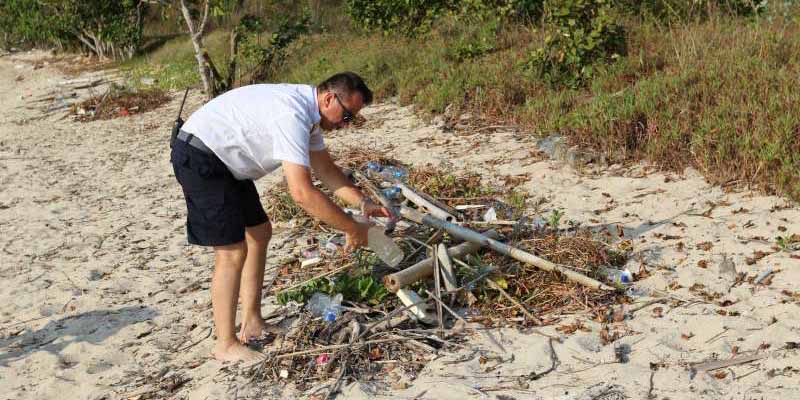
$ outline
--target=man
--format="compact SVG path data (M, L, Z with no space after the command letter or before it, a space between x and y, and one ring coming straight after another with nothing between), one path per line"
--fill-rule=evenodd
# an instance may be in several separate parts
M215 263L211 289L213 315L217 338L212 355L222 361L253 360L262 356L245 345L247 338L260 337L265 326L261 313L261 297L267 248L271 235L271 225L261 204L253 181L282 166L292 198L312 216L344 232L348 250L366 245L369 225L356 222L312 184L310 169L339 198L372 216L391 216L388 210L373 203L352 184L334 163L325 146L321 130L336 130L349 124L363 107L372 102L372 92L356 73L347 72L334 75L317 86L280 84L251 85L232 90L212 100L191 115L174 141L171 157L176 178L182 186L187 206L187 233L190 244L214 247ZM241 298L242 312L240 340L235 333L237 298Z

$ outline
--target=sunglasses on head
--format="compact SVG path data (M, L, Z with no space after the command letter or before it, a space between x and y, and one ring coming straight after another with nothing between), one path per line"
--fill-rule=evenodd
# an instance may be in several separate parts
M342 121L346 123L350 123L354 120L354 116L353 113L348 110L342 102L339 97L338 94L334 93L334 95L337 101L342 108L343 112L342 117Z

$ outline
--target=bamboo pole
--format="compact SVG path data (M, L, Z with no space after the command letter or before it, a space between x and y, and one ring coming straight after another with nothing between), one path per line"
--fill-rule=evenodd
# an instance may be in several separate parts
M395 185L400 188L405 198L419 207L428 211L429 214L437 218L450 222L456 221L455 215L454 216L443 209L437 206L419 194L418 194L400 181Z
M484 246L522 262L529 264L546 271L557 271L570 280L590 288L611 291L615 289L596 280L577 272L553 263L517 248L508 245L469 229L434 217L427 214L423 214L416 210L406 207L401 207L400 212L401 216L414 222L445 230L452 235L480 246Z
M394 293L405 286L425 278L433 275L433 262L435 255L417 263L401 271L385 276L383 280L385 286L389 291ZM447 251L451 258L459 258L477 252L482 246L477 243L466 242L450 248ZM487 237L498 237L495 231L491 230L484 233Z

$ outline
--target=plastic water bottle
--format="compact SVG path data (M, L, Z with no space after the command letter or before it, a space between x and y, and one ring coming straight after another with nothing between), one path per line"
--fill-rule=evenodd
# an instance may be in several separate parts
M633 277L631 272L627 268L623 270L612 268L601 268L601 273L605 275L608 282L612 284L624 286L630 285L633 281Z
M404 254L401 248L389 237L384 232L384 228L373 224L368 231L368 240L367 247L371 250L385 263L391 267L395 267L404 259ZM354 217L355 220L360 223L368 223L369 219L363 216L359 215Z
M383 166L379 163L374 161L371 161L366 164L365 172L368 177L378 179L382 179L381 171L383 170Z
M404 181L407 176L407 172L403 168L392 166L385 166L380 173L382 177L386 180L391 182L400 181Z
M392 186L383 190L382 193L384 197L390 200L398 200L402 195L402 189L396 186Z
M342 294L337 294L332 298L325 294L317 292L312 296L307 305L308 309L312 312L313 315L321 317L328 323L334 322L341 314L341 308Z

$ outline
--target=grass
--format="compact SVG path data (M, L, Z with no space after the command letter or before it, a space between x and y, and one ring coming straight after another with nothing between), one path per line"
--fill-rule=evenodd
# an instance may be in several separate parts
M319 33L304 37L290 47L285 63L275 76L275 81L316 83L336 72L349 69L363 75L380 100L397 95L402 104L415 104L424 115L440 114L449 106L460 112L469 112L481 122L517 125L540 137L558 131L573 142L605 154L613 162L647 160L664 169L679 170L691 165L704 173L709 181L720 184L746 186L800 200L800 117L794 110L800 99L800 93L794 89L800 68L800 20L791 12L781 15L775 13L749 20L716 14L702 22L691 22L666 26L638 19L626 21L629 53L613 65L599 66L594 80L584 89L553 89L524 70L529 52L540 44L545 33L534 26L504 26L487 41L480 24L461 24L445 18L428 36L414 39L376 34L366 35L341 29L334 33ZM155 52L128 63L133 77L157 75L159 87L176 88L198 83L192 50L187 38L169 42ZM226 33L214 32L207 41L214 57L224 52Z

